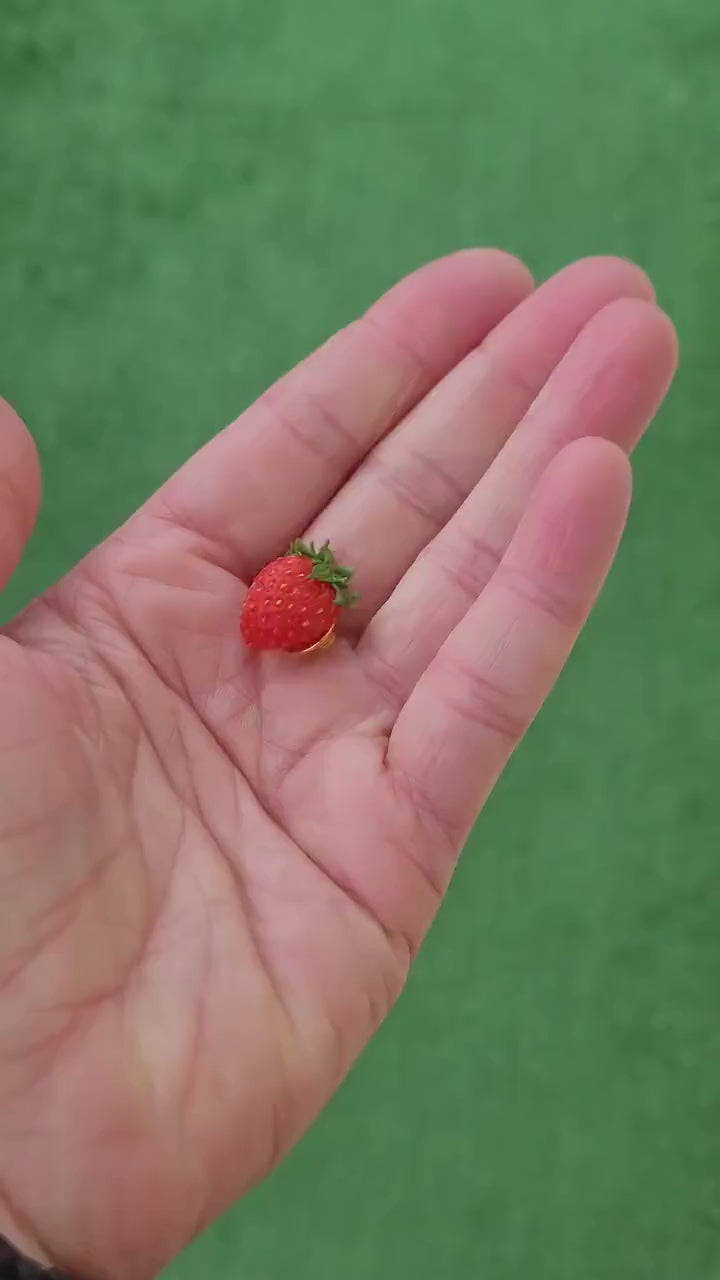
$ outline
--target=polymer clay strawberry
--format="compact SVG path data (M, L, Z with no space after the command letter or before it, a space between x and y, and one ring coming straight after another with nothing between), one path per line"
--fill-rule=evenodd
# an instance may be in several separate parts
M350 606L358 599L348 588L353 569L338 565L328 543L317 549L314 544L295 539L286 554L265 566L253 580L244 603L241 618L241 634L247 646L254 650L279 650L291 653L300 653L311 649L328 647L334 641L336 621L341 608Z

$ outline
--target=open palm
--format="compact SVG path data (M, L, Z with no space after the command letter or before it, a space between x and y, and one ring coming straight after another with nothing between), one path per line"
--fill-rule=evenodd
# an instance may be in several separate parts
M675 339L642 273L617 260L590 260L567 269L534 293L521 264L500 253L472 251L433 264L408 279L286 377L184 467L139 513L5 630L0 647L0 1230L79 1276L148 1280L197 1230L273 1166L321 1108L395 1000L483 800L556 678L607 571L623 526L630 491L626 455L652 416L673 373ZM331 541L341 561L354 565L361 598L333 651L303 658L246 652L237 625L247 583L266 561L302 534ZM0 573L6 582L30 533L39 486L34 448L14 413L0 408Z

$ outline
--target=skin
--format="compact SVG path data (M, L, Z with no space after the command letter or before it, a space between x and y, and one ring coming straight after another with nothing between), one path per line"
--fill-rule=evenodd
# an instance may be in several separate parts
M556 680L607 573L623 529L630 495L629 454L666 393L675 365L675 337L642 272L616 259L575 263L536 291L523 265L499 252L467 251L419 270L287 376L184 467L145 507L4 631L0 651L0 1231L79 1278L149 1280L194 1234L269 1171L311 1123L396 1000L483 801ZM332 542L341 563L354 563L362 603L344 619L344 636L330 652L303 659L244 651L237 626L247 581L299 534ZM32 440L8 405L0 407L0 587L18 564L39 503L39 471Z

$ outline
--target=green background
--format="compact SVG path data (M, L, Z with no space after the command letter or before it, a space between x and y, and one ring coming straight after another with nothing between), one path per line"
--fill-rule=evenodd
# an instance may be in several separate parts
M39 529L6 609L51 580L147 495L172 467L289 365L404 272L432 256L471 243L496 243L522 254L540 277L579 255L608 251L636 257L652 274L682 338L682 372L655 432L637 456L636 503L620 562L566 678L492 799L401 1004L313 1132L280 1170L170 1268L171 1280L219 1276L248 1280L436 1280L709 1280L720 1275L720 902L718 445L720 233L720 7L713 0L93 0L0 0L0 386L30 423L42 450L47 495Z

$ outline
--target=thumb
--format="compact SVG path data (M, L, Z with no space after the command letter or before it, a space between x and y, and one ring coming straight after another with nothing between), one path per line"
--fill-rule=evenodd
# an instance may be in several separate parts
M41 484L39 463L35 445L27 429L9 405L0 398L0 591L4 588L18 564L35 523L40 499Z

